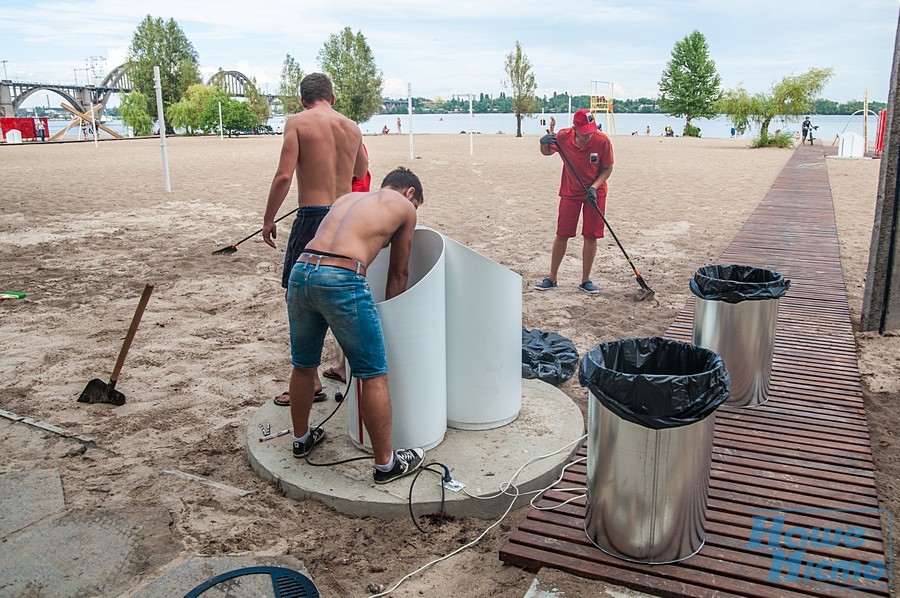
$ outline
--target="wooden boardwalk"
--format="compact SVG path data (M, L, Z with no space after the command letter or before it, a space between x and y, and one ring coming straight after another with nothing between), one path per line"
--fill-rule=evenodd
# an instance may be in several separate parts
M780 300L770 400L764 405L747 409L725 408L717 409L705 545L698 554L677 564L651 566L631 563L609 556L594 546L584 533L585 499L553 510L532 510L499 553L502 561L536 571L545 566L663 596L721 596L888 595L890 569L879 579L877 566L886 560L854 338L843 281L831 193L822 149L800 146L763 199L717 262L756 266L777 271L793 281L788 294ZM773 566L774 547L750 543L754 515L786 518L785 529L859 528L863 537L832 545L809 547L805 555L789 549L778 553L791 560L803 557L800 565ZM664 336L688 342L692 341L693 295ZM828 575L843 566L833 561L860 561L868 575L832 583ZM586 484L584 463L571 467L566 479L570 486ZM537 505L544 508L558 505L572 495L550 491ZM584 445L577 456L587 455Z

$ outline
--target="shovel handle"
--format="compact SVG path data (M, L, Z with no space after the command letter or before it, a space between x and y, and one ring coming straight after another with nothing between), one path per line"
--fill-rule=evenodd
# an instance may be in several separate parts
M134 315L118 357L111 377L110 382L114 385L118 378L130 347L135 335L143 314L148 303L154 287L153 283L147 282Z

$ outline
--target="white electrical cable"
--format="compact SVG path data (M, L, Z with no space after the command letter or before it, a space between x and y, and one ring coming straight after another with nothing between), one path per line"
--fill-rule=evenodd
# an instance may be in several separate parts
M518 497L533 493L532 491L521 495L513 482L525 467L538 460L552 456L585 439L587 434L548 454L532 458L520 467L509 480L501 485L501 491L490 497L482 497L474 496L463 490L470 497L485 500L503 495L513 496L509 506L499 519L486 528L476 539L448 553L429 562L401 578L393 587L380 593L370 595L369 598L378 598L389 595L399 588L408 579L437 563L447 559L476 544L492 529L501 523L512 509ZM543 492L552 487L562 479L562 475L566 468L584 459L580 458L564 467L559 479L547 488L534 492ZM515 495L508 492L509 488L515 488Z

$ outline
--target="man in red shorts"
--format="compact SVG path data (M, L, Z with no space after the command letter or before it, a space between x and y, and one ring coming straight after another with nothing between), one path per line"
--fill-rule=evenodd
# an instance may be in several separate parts
M590 276L597 249L597 239L604 237L604 224L602 218L588 201L585 190L578 178L588 186L587 194L596 197L597 205L605 213L607 190L607 181L613 169L614 157L610 139L599 130L593 116L588 110L582 109L574 114L572 128L561 129L557 135L549 134L542 137L540 148L542 154L548 156L555 154L558 146L573 167L574 173L564 161L559 192L560 198L556 234L552 248L550 273L534 287L541 292L556 288L558 271L567 249L568 240L576 235L579 215L583 215L582 229L583 243L582 259L583 263L581 283L578 288L584 292L594 294L600 292Z

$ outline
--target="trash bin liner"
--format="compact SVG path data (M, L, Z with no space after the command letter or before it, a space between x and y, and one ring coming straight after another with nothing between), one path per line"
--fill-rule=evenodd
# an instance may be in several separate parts
M538 329L527 330L523 325L522 330L522 377L527 379L536 378L554 385L558 385L569 379L574 373L578 365L579 354L571 340L556 333L542 331Z
M710 415L728 397L729 379L722 360L711 351L690 344L659 338L626 339L596 346L580 361L579 380L592 391L588 406L587 501L584 528L587 538L602 551L628 561L651 564L674 563L698 553L705 541L706 510L715 418Z
M730 381L728 374L720 357L712 351L682 342L658 337L625 339L598 345L589 351L581 361L579 371L579 380L606 408L627 421L652 429L662 429L688 425L704 419L728 398Z
M778 298L784 295L790 287L791 281L775 271L740 265L712 265L698 268L690 282L690 288L694 295L703 299L736 303L747 300L760 300Z
M765 403L768 399L774 349L779 300L790 288L790 281L777 272L748 266L732 265L712 265L698 269L690 283L695 298L692 343L714 351L722 357L731 379L731 390L727 405L740 407L754 407Z

